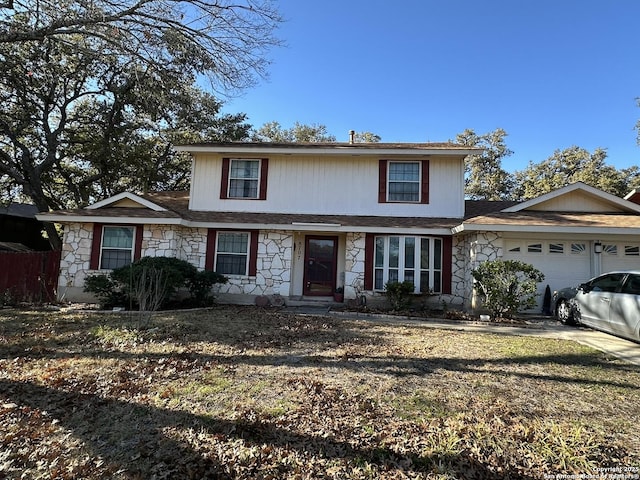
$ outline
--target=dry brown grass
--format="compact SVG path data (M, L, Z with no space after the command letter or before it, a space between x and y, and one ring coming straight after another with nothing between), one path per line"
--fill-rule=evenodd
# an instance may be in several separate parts
M0 311L0 478L106 479L189 478L346 478L543 478L545 474L587 474L606 467L639 467L640 369L568 341L448 331L416 326L293 315L251 307L220 307L205 311L156 314L152 329L136 330L136 318L129 315Z

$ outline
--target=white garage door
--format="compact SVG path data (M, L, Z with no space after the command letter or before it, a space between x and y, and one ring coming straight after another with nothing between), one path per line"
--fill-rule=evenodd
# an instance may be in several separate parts
M602 241L601 267L602 273L614 270L623 270L640 269L640 244L628 242L612 242Z
M545 279L539 286L539 294L538 309L542 308L543 295L547 284L552 291L569 286L573 286L591 277L589 241L547 240L513 240L506 240L504 258L506 260L518 260L531 264L545 275Z

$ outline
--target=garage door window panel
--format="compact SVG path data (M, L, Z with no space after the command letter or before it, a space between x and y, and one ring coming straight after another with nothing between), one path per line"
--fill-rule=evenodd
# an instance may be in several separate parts
M624 247L625 251L625 256L640 256L640 247L636 246L626 246Z
M549 244L549 248L548 250L550 254L564 254L564 244L562 243L551 243Z
M536 243L534 244L529 244L527 247L527 252L530 253L542 253L543 251L542 247L542 243Z
M586 248L586 244L582 243L572 243L571 246L571 253L577 255L582 255L586 254L587 250Z

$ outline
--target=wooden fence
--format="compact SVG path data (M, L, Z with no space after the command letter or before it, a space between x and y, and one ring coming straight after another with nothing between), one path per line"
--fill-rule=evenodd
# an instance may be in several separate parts
M0 304L12 302L25 302L40 303L56 301L57 293L60 257L60 251L49 251L45 252L0 252Z

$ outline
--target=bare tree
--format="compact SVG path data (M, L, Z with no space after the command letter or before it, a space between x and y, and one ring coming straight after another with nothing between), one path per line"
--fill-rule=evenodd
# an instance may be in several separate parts
M0 9L0 44L40 41L49 38L93 51L99 48L102 55L124 57L137 60L155 71L173 71L187 65L198 75L205 75L216 85L225 89L245 88L253 83L256 74L264 76L268 62L266 56L268 49L281 43L273 34L281 19L271 0L91 0L14 0L10 8Z
M268 48L278 44L273 34L280 20L270 0L240 0L236 2L209 0L15 0L11 9L0 9L0 184L0 195L20 196L31 200L41 210L78 207L125 189L145 189L160 186L184 185L184 163L171 152L170 143L176 141L237 140L246 136L249 128L243 115L219 116L220 102L199 87L198 79L208 77L213 88L229 92L246 87L266 71ZM60 240L52 226L46 231L54 248L60 248ZM158 172L169 172L169 178L156 178ZM141 176L147 176L143 185L138 184Z

